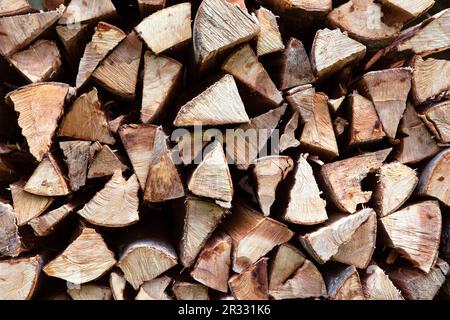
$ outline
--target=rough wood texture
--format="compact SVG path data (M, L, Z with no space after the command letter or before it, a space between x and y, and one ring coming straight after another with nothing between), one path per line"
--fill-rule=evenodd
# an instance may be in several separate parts
M77 206L77 204L73 202L74 203L68 203L60 207L43 214L29 221L28 223L32 228L35 234L40 237L47 236L54 232L55 230L61 222L72 213Z
M100 300L112 300L112 293L109 287L93 284L85 284L77 288L72 288L67 290L67 292L73 300L88 300L93 301Z
M238 300L268 300L268 288L267 265L267 258L262 258L241 273L235 275L230 278L229 282L229 286L232 293L234 297Z
M367 300L404 300L404 299L400 292L381 268L375 264L371 264L371 265L367 267L365 274L361 277L361 281L365 298Z
M27 0L4 0L0 1L0 17L8 16L23 15L21 14L31 13L35 11L34 9Z
M208 288L201 284L195 283L181 282L177 282L173 285L172 290L177 300L191 300L189 301L198 300L209 300Z
M136 300L172 300L169 296L166 291L167 288L172 281L171 277L166 276L162 276L157 278L143 283L135 299Z
M299 118L300 123L305 124L310 120L313 114L315 93L315 88L310 85L306 85L293 88L287 92L286 100L289 104L293 112L298 112ZM322 100L323 97L319 97L318 101Z
M64 141L59 143L59 145L64 154L65 159L68 169L68 177L70 181L70 186L72 191L76 191L85 185L86 181L88 165L89 155L89 150L92 142L84 141Z
M126 281L123 275L118 272L114 271L110 273L110 275L109 282L114 300L125 300L125 293Z
M282 41L281 35L277 23L276 16L269 10L262 7L255 12L261 29L257 37L256 53L258 57L268 54L284 50L285 47Z
M95 158L91 162L89 168L88 175L88 179L114 175L113 174L118 170L122 172L126 170L127 168L121 161L117 156L115 152L110 149L108 145L104 145L101 150L96 153Z
M299 123L299 113L296 111L294 111L291 116L284 129L283 133L280 138L279 145L279 152L283 152L288 149L291 148L295 148L299 146L301 142L297 140L296 135L296 130L298 129Z
M354 266L338 266L329 272L328 272L325 278L328 292L329 299L334 300L364 300L363 290L357 270Z
M403 24L418 17L425 13L435 4L435 0L406 0L408 1L402 0L380 0L381 3L389 9L393 11L392 14L397 16L396 20L400 20Z
M419 116L425 123L430 131L431 131L434 137L444 144L450 143L450 101L445 101L440 103L432 105L426 108Z
M84 0L71 0L66 10L58 22L59 24L68 25L78 23L92 23L96 22L110 18L116 14L116 11L112 1L108 0L82 1Z
M78 70L78 65L79 61L83 55L84 49L89 40L90 40L87 34L88 32L88 24L81 25L75 24L77 25L60 26L56 26L56 32L61 42L64 49L64 52L67 57L69 62L74 70Z
M301 251L291 244L286 243L280 245L277 249L273 257L269 273L269 289L271 290L282 285L287 279L292 276L297 269L303 265L306 260L304 255Z
M0 257L17 257L22 250L21 240L18 231L18 226L17 228L15 213L12 206L6 203L0 202Z

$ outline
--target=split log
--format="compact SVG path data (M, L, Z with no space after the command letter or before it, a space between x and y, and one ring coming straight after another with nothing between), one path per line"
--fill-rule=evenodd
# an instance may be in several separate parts
M318 30L314 38L311 51L311 61L314 71L318 78L322 80L336 73L350 64L355 64L365 57L366 47L362 44L352 39L338 29L331 30L326 28L324 29Z
M165 7L166 1L167 0L137 0L139 9L140 12L142 17L146 17L152 13L162 9Z
M165 276L160 277L149 281L144 282L141 287L135 299L136 300L172 300L166 292L167 288L172 281L171 277Z
M285 47L282 41L282 39L277 23L276 16L269 10L262 7L255 12L261 29L257 37L256 53L258 57L268 54L284 50Z
M118 272L114 271L110 274L109 282L114 300L125 300L125 293L126 281L123 275Z
M0 261L0 300L27 300L31 299L35 291L40 275L42 267L42 258L38 255L33 257L16 259L4 260Z
M395 20L403 24L415 19L415 18L419 17L425 13L435 4L435 0L407 0L409 1L401 0L379 0L389 11L389 17L395 16Z
M400 141L398 149L396 152L395 157L400 162L405 164L410 163L416 163L433 156L440 151L440 149L423 122L419 117L413 106L409 102L405 113L401 121L399 130L401 134L399 138Z
M12 206L6 203L0 202L0 257L16 257L20 254L22 250L22 246L20 237L18 232L18 228L16 222L16 215L14 211Z
M378 175L378 182L375 187L373 195L375 209L379 217L383 217L388 215L400 208L409 198L415 189L419 180L416 171L399 162L394 162L383 165L380 169Z
M334 300L364 300L363 289L360 280L359 274L354 266L337 266L332 270L326 273L325 279L327 287L328 295L329 299Z
M114 175L115 171L119 170L122 172L128 168L121 162L117 156L114 151L113 151L106 145L104 145L101 150L97 152L89 167L88 174L88 179Z
M33 13L0 18L0 28L2 32L0 35L0 54L7 57L27 47L37 38L50 28L62 15L65 9L63 4L59 8L53 11Z
M372 191L363 191L361 187L361 182L369 173L377 171L380 168L392 149L390 148L370 153L367 153L347 159L325 164L321 170L321 176L323 180L330 200L341 210L351 213L355 212L358 204L364 204L368 202L372 195Z
M437 258L441 233L442 220L439 205L437 201L424 201L404 208L380 219L380 228L383 235L381 239L384 244L394 249L403 257L408 260L419 269L427 273L431 270L434 265Z
M86 181L88 166L89 155L89 151L91 143L87 141L67 141L59 143L60 148L63 152L65 158L64 160L67 165L68 169L68 176L70 183L71 190L76 191L85 185Z
M380 267L375 264L371 264L366 270L361 279L362 286L364 294L366 300L405 300L398 289L397 289L389 278Z
M292 238L293 232L285 225L275 220L264 216L243 204L237 203L233 207L233 212L230 217L224 221L223 225L226 231L231 237L233 241L233 264L232 269L236 272L240 272L249 267L275 247L288 241Z
M21 15L34 12L35 10L30 4L27 0L2 0L0 6L0 17Z
M373 103L371 101L360 95L355 91L350 97L351 120L350 133L349 146L356 146L364 144L376 143L383 139L385 135Z
M440 103L432 105L426 108L419 116L424 122L433 135L440 143L445 144L450 144L450 101L445 101Z
M196 14L193 26L193 48L195 61L199 67L201 73L210 68L230 49L255 37L261 31L256 18L244 11L240 7L223 0L203 0L200 5Z
M43 270L48 276L60 278L75 284L82 284L99 278L115 265L114 254L107 247L101 235L91 228L83 227L79 236L57 257L46 265Z
M114 144L115 140L112 136L109 128L106 113L103 109L99 99L97 90L95 88L90 91L78 97L64 117L59 127L58 135L60 136L92 141L97 141L108 144Z
M141 114L141 121L144 123L152 123L155 121L160 119L166 112L168 105L175 93L175 90L178 86L181 80L182 74L182 64L175 60L161 55L156 56L148 50L144 57L144 71L143 88Z
M450 168L450 148L447 148L434 157L427 165L421 175L417 188L418 194L435 198L439 200L446 205L450 207L450 186L448 182L450 178L449 176Z
M416 104L421 104L428 101L438 99L444 96L450 97L450 61L430 58L423 60L420 56L416 56L412 63L413 72L412 77L412 96Z
M78 213L82 217L92 224L107 227L124 227L136 223L139 219L138 209L139 203L138 194L139 184L135 175L132 176L127 180L123 177L120 169L115 171L111 179L105 184L104 188L97 193Z
M294 273L298 269L303 265L306 259L302 252L292 245L287 243L280 245L277 249L273 257L269 272L269 289L272 290L284 284Z
M256 194L261 210L265 216L270 216L270 208L275 201L276 189L280 182L285 179L288 174L294 167L294 162L289 156L268 156L266 157L260 158L255 161L252 167L253 176L255 181L256 190Z
M180 282L175 282L172 288L172 290L177 300L191 300L189 301L198 300L209 300L208 288L201 284L196 283Z
M50 149L51 141L56 130L58 121L64 111L64 107L66 100L70 98L74 93L71 87L62 83L51 82L49 83L40 83L28 85L11 92L5 97L6 101L19 113L18 119L18 123L22 130L22 134L26 139L32 155L40 162L44 156Z
M26 183L23 191L25 191L35 195L51 197L56 196L63 196L67 195L71 192L69 187L59 165L58 164L52 154L49 153L40 163Z
M212 289L226 293L228 290L228 281L231 262L232 239L227 234L220 232L212 236L198 255L196 262L191 271L191 276L197 281Z
M77 288L71 288L67 289L67 292L73 300L87 300L91 301L100 300L112 300L112 293L109 287L93 284L85 284Z
M293 88L287 92L286 100L290 106L292 111L299 113L299 119L300 123L305 124L310 120L313 114L315 93L315 88L311 85L306 85L302 86Z
M268 289L267 266L267 258L262 258L254 264L250 266L239 274L237 274L231 277L228 283L231 291L234 297L238 300L268 300Z
M44 82L50 81L56 78L62 72L62 63L60 54L57 45L53 42L46 40L39 40L27 49L16 53L9 58L10 63L20 72L29 83Z
M31 220L39 216L50 206L53 201L53 198L44 196L40 196L29 193L23 190L25 184L22 180L11 185L10 186L11 193L15 212L17 225L20 227L26 224Z
M90 42L86 45L82 59L80 61L78 72L76 79L76 87L81 88L88 81L92 74L103 59L126 37L126 34L120 29L114 26L104 22L100 22L95 29L95 32Z
M74 202L70 202L60 207L50 211L31 220L28 223L32 228L34 232L37 236L42 237L47 236L54 232L58 225L62 223L70 214L74 212L74 211L78 205Z
M92 77L95 83L110 92L120 97L133 99L135 96L137 81L142 50L142 43L138 38L134 32L131 32L98 66L92 74Z
M226 75L193 99L181 107L174 121L175 126L180 127L193 126L197 124L208 125L217 125L245 123L250 122L243 103L238 91L234 78L230 75ZM224 1L222 0L213 0L216 1Z
M283 102L283 98L280 92L270 78L263 65L259 62L257 57L249 45L244 45L228 57L222 66L222 70L227 73L233 75L236 80L244 86L246 90L250 92L252 96L252 100L255 98L259 106L258 110L260 114L261 112L260 108L266 105L274 107L278 106Z
M366 73L362 78L360 85L362 91L370 97L374 105L387 137L393 139L395 138L398 125L406 108L406 102L411 86L411 70L407 68L394 68Z
M111 0L90 1L76 0L72 0L68 5L66 10L58 22L60 24L67 25L81 23L94 23L102 20L106 20L116 15L116 10Z
M278 151L280 152L284 152L286 150L290 148L295 148L299 146L300 145L300 141L296 139L296 132L298 128L299 124L299 113L295 111L292 114L285 127L283 133L280 138Z
M84 49L89 40L88 33L88 24L81 25L75 24L77 25L71 25L65 26L61 25L56 27L56 32L63 47L68 61L71 65L74 70L78 70L78 64L80 60L83 55Z
M203 247L210 236L214 231L222 219L228 211L220 206L212 202L189 197L185 201L185 212L183 234L180 244L180 260L184 267L188 267L193 264L198 254Z
M120 115L114 119L108 121L108 124L110 128L110 131L117 134L121 126L125 124L129 119L129 115Z

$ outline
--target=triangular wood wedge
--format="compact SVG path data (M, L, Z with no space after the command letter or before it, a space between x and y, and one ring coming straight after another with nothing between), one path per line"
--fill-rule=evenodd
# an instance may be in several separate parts
M192 38L191 19L191 4L188 2L184 2L164 8L154 13L142 20L134 29L139 36L156 55L166 50L174 47Z
M132 32L101 62L92 75L93 78L96 83L108 91L118 96L128 98L134 98L135 94L142 50L142 43L138 38L134 32ZM122 75L119 77L116 75Z
M70 181L71 190L76 191L85 185L86 181L89 157L89 153L91 142L87 141L64 141L59 143L60 148L63 152L65 158L64 160L67 165L68 169L68 177Z
M244 11L240 7L223 0L203 0L198 9L193 26L193 39L194 55L196 63L204 70L212 66L220 56L229 49L237 45L248 41L254 37L259 33L260 29L256 18Z
M446 143L450 143L450 100L448 100L443 102L429 106L424 110L423 110L421 115L419 115L420 117L425 123L430 131L433 133L434 137L444 144Z
M366 47L362 44L352 39L338 29L331 30L326 28L318 30L315 36L311 51L311 63L318 78L322 79L326 78L347 66L359 62L365 55L366 51Z
M295 111L292 114L285 127L283 133L280 138L279 142L279 146L278 148L279 152L283 152L286 150L290 148L295 148L299 146L300 145L300 141L298 141L296 136L296 132L299 126L299 113Z
M90 42L86 45L83 56L80 62L76 82L76 87L80 88L88 81L92 74L99 64L127 35L120 29L114 26L104 22L100 22L95 29L95 32Z
M34 12L35 10L30 4L27 0L2 0L0 6L0 17L21 15Z
M228 289L228 281L231 262L232 239L226 233L220 232L213 235L208 241L199 254L190 274L195 280L215 290L227 293Z
M32 175L25 184L24 191L37 195L50 197L55 196L62 196L70 194L70 190L65 178L58 164L52 155L50 153L42 160L34 171Z
M172 291L174 294L177 300L209 300L208 288L202 284L186 282L175 282L172 287Z
M331 111L335 113L338 112L338 111L342 105L344 100L345 100L346 96L344 95L340 97L335 99L330 99L328 100L328 104L330 108Z
M71 288L67 289L67 292L72 299L73 300L86 300L90 301L111 300L112 298L112 293L110 288L108 287L95 284L84 284L77 288Z
M238 91L234 78L230 75L226 75L193 99L181 107L174 121L174 126L181 127L199 125L219 125L245 123L250 122L243 103Z
M171 277L166 276L162 276L152 280L144 282L140 288L139 292L135 298L135 300L171 300L170 296L167 294L166 290L172 281Z
M223 217L229 211L214 203L209 201L188 197L185 202L185 212L183 234L180 244L180 260L184 267L189 267L194 261L200 251L204 246L206 242L218 225Z
M329 197L338 208L346 212L352 213L356 211L357 205L367 203L370 199L372 195L372 191L363 191L361 185L362 180L370 173L376 171L380 168L392 149L390 148L370 153L367 153L350 158L326 164L321 168L321 175Z
M237 274L231 277L229 281L229 286L232 293L234 297L238 300L268 300L268 288L267 265L267 258L262 258L254 264L240 274Z
M78 70L78 65L80 60L82 56L86 45L90 39L88 35L88 23L83 25L70 25L66 26L62 25L56 26L56 32L62 44L64 51L73 70Z
M271 264L269 274L269 289L271 290L276 288L280 286L288 280L294 273L297 269L303 265L306 259L303 253L298 249L290 244L286 243L280 245L276 250L276 252L271 260Z
M268 54L284 50L285 46L284 46L280 32L277 23L276 16L269 10L262 7L256 11L256 16L258 20L261 30L257 37L257 43L256 52L258 57Z
M411 86L411 69L405 68L395 68L377 71L368 72L363 76L360 84L361 88L373 102L379 118L382 124L387 137L394 139L396 135L398 125L406 108L406 103Z
M82 284L96 279L104 274L115 265L114 254L107 247L101 235L91 228L84 227L78 237L57 257L46 265L43 270L48 276L55 277L69 281L75 284Z
M40 162L50 148L51 142L56 129L59 118L63 115L65 102L73 93L72 89L66 84L53 82L47 83L38 83L22 87L8 94L5 98L8 103L19 113L18 120L18 124L22 129L22 133L26 139L30 149L30 153Z
M54 232L60 223L74 211L77 206L77 203L69 203L50 211L40 216L35 218L28 222L31 227L36 235L41 237L49 235Z
M326 273L325 277L326 281L328 294L328 298L332 300L364 300L363 289L360 280L359 274L354 266L333 266L333 269Z
M112 136L109 127L106 113L103 109L99 99L97 90L95 88L90 91L80 96L73 104L71 108L65 116L59 128L58 135L60 136L92 141L97 141L108 144L114 144L115 140Z
M315 89L312 85L308 84L304 85L290 89L287 93L286 100L288 103L292 112L298 112L299 116L299 122L302 124L306 124L311 118L313 114L315 97ZM322 96L320 96L318 101L322 100Z
M0 202L0 257L15 257L19 255L22 250L22 246L20 237L18 233L18 228L16 222L16 215L14 211L12 206L6 203Z
M419 180L416 171L398 162L394 162L383 165L380 169L378 175L378 182L375 187L373 197L375 201L375 209L377 212L378 216L383 217L397 210L402 204L406 202L413 192Z
M0 54L7 57L25 48L33 42L37 38L51 27L61 16L65 8L63 4L59 8L53 11L34 13L0 18L0 28L2 31L0 35Z
M110 176L114 174L116 170L120 170L122 172L126 170L126 166L122 163L114 152L105 144L100 151L96 155L89 167L88 178L95 178L107 176Z
M391 11L393 15L398 15L397 19L405 23L414 19L420 16L425 13L435 4L435 0L410 0L406 1L402 0L380 0L380 4L381 3L387 7L385 8Z
M364 295L366 300L405 300L398 289L397 289L389 278L380 267L375 264L370 264L367 268L361 279Z
M67 25L79 23L87 23L96 22L101 20L105 20L112 17L116 14L116 10L111 0L98 0L92 1L76 0L72 0L67 7L64 13L57 23Z
M49 197L35 195L24 191L24 182L18 182L9 186L10 188L15 212L16 216L17 225L22 226L32 219L40 215L50 206L53 201L53 198Z
M110 273L110 275L109 282L113 296L114 300L125 300L125 295L126 281L124 277L121 273L117 271L114 271Z
M210 198L225 202L231 202L234 194L233 184L226 157L221 143L217 141L211 144L209 152L204 156L203 160L194 171L188 183L189 190L196 195Z
M442 221L441 212L437 201L426 201L411 205L380 219L380 228L383 234L382 241L385 245L395 249L401 256L410 261L421 270L428 273L434 265L437 258L439 247L441 232Z
M139 219L138 209L139 203L138 195L139 185L135 174L126 180L123 176L120 169L117 169L111 179L106 183L105 187L96 194L78 213L80 215L88 221L93 224L106 227L124 227L136 223Z

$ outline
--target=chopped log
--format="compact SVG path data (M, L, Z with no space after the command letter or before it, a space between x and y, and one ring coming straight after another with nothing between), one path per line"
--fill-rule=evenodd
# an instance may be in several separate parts
M165 290L173 280L167 276L162 276L157 278L143 283L135 299L136 300L171 300L171 299Z
M20 254L22 250L22 246L20 237L18 232L18 228L16 222L16 215L14 211L12 206L6 203L0 202L0 257L16 257Z
M161 55L156 56L148 50L144 57L144 71L143 88L141 114L141 121L144 123L152 123L162 117L165 113L172 96L174 96L175 90L178 86L181 80L182 74L182 64L175 60Z
M230 75L226 75L193 99L181 107L174 121L175 126L180 127L193 126L197 124L208 125L218 125L231 124L248 123L249 119L243 103L238 91L234 78ZM213 0L216 1L224 1L222 0Z
M254 264L250 266L239 274L233 275L230 279L228 283L231 291L234 297L238 300L268 300L268 289L267 266L267 258L262 258Z
M95 284L85 284L77 288L71 288L67 289L67 292L73 300L88 300L93 301L100 300L112 300L112 293L110 288L108 287Z
M209 300L208 288L201 284L196 283L182 282L175 282L172 288L172 290L177 300Z
M114 144L115 140L112 136L109 128L106 113L103 109L99 99L97 90L95 88L90 91L78 97L64 117L59 128L58 135L60 136L92 141L97 141L108 144Z
M73 212L77 206L76 202L71 202L62 206L50 211L31 220L28 223L32 228L34 232L37 236L42 237L47 236L54 232L60 223Z
M210 68L230 49L255 37L261 31L256 18L244 11L240 7L223 0L203 0L200 5L196 14L193 26L193 48L195 61L199 67L201 72Z
M95 23L102 20L106 20L116 15L116 10L111 0L90 1L76 0L72 0L67 7L64 13L60 19L59 19L58 23L64 25L68 25L80 23Z
M210 145L208 153L204 156L203 160L194 171L188 182L188 189L193 193L200 196L211 198L222 202L229 203L232 201L234 192L233 184L226 157L221 142L215 141Z
M450 97L450 61L430 58L423 60L421 56L416 56L412 63L413 72L412 77L412 96L416 104L421 104L428 101L438 99L442 96L446 96Z
M256 194L261 210L265 216L270 216L270 208L275 201L276 189L280 182L285 179L288 174L294 167L294 161L288 156L268 156L257 159L252 166L252 170L255 183Z
M302 252L291 244L286 243L280 245L277 249L275 254L274 254L269 272L269 289L271 290L276 288L280 286L288 280L294 273L298 269L303 265L306 259Z
M233 262L232 269L236 272L240 272L249 267L275 247L288 241L292 238L293 232L285 225L268 217L265 217L258 212L240 203L233 204L233 213L223 223L225 230L231 237L233 241Z
M364 300L364 296L362 286L360 280L359 274L354 266L337 266L327 273L325 277L328 292L328 296L330 300Z
M430 133L427 129L426 126L420 118L412 105L408 103L405 113L401 121L399 130L402 135L399 137L400 143L395 155L395 158L402 163L406 164L411 163L416 163L433 156L440 151L440 149Z
M289 222L297 224L309 225L320 224L328 219L327 213L325 209L326 203L320 196L321 192L314 177L312 168L307 161L305 155L301 155L294 169L292 185L288 192L288 203L282 215L283 219Z
M435 4L434 0L398 0L379 0L389 11L389 16L396 16L395 19L397 21L404 24L424 14Z
M375 242L368 240L363 240L359 239L360 244L357 244L358 240L357 237L353 238L358 228L362 226L370 217L374 213L372 209L363 209L354 214L337 217L315 231L303 235L298 238L304 247L318 263L323 264L329 260L334 256L337 255L341 246L347 244L349 241L354 240L355 245L360 245L363 250L367 249L366 241L373 246ZM369 249L373 252L373 247Z
M255 12L261 29L257 37L256 52L258 57L268 54L284 50L285 46L284 46L280 32L277 23L276 16L269 10L262 7Z
M3 0L0 4L0 17L21 15L34 12L35 10L30 4L27 0Z
M61 196L68 195L71 191L61 170L53 155L49 153L39 164L38 166L34 171L32 175L25 184L24 191L31 193L35 195L51 197L56 196Z
M280 138L279 145L279 152L283 152L288 149L291 148L295 148L299 146L301 142L297 140L296 136L296 132L298 128L299 124L299 114L296 110L292 114L285 127L283 133Z
M103 59L126 37L126 34L120 29L114 26L104 22L101 22L96 26L94 35L92 36L92 40L86 45L83 56L80 62L78 72L76 79L76 87L81 88L88 81L92 74Z
M419 180L416 171L399 162L394 162L383 165L380 169L378 175L378 182L375 187L373 195L375 209L379 217L383 217L388 215L400 208L409 198L415 189Z
M332 27L341 29L343 31L347 32L349 36L371 48L381 47L386 45L398 35L403 25L398 23L390 26L384 23L382 19L383 15L381 5L373 0L351 0L332 10L328 16L328 22Z
M18 52L11 56L9 60L17 70L19 70L26 80L31 83L51 81L57 77L61 71L62 65L61 57L57 45L53 42L46 40L38 40L38 41L25 50Z
M78 70L78 64L80 60L83 55L84 49L89 40L88 34L88 24L80 25L76 24L65 26L61 25L56 27L56 32L63 47L68 61L71 65L74 70Z
M283 98L280 92L270 78L263 65L259 62L257 57L251 48L250 45L246 44L232 54L227 58L222 66L223 71L230 74L252 94L252 99L257 99L260 104L275 107L279 105L283 102Z
M24 186L25 184L22 180L11 185L10 186L11 193L14 207L14 211L16 215L16 220L18 227L22 226L26 224L31 220L39 216L50 206L53 201L53 198L49 197L35 195L24 191Z
M111 179L106 183L105 187L96 194L78 213L82 217L92 224L107 227L124 227L136 223L139 219L138 209L139 203L138 194L139 184L135 175L132 176L127 180L123 177L120 168L114 172Z
M99 278L115 265L114 254L107 247L101 235L91 228L83 227L79 236L57 257L46 265L43 270L48 276L55 277L69 281L75 284L82 284Z
M300 123L305 124L311 119L313 112L314 107L315 89L310 85L306 85L304 86L297 87L288 91L288 95L286 98L286 100L290 106L292 111L299 113L299 119Z
M373 102L379 118L382 124L387 137L394 139L396 135L398 125L406 108L406 102L411 86L411 70L406 68L396 68L384 70L376 71L367 73L363 76L360 84L361 88Z
M191 271L191 276L197 281L212 289L226 293L228 290L228 282L231 259L232 239L227 234L220 232L212 236L198 255L196 262Z
M8 103L19 113L18 119L18 123L22 130L22 134L26 139L30 149L30 153L40 162L44 156L50 150L51 141L56 130L58 121L64 111L64 105L67 99L72 96L73 92L71 88L67 85L62 83L51 82L49 83L40 83L28 85L9 93L5 98Z
M185 201L185 212L183 234L180 244L180 252L179 256L181 262L184 267L189 267L194 263L195 259L200 251L204 246L210 236L214 231L222 219L228 211L220 206L212 202L189 197Z
M345 119L340 117L336 117L336 118L333 122L333 128L335 133L336 139L337 139L342 136L349 126L350 125L348 121Z
M362 44L352 39L338 29L331 30L327 28L318 30L314 38L311 51L311 61L314 71L319 79L323 80L325 78L329 77L349 65L357 63L364 58L366 51L366 47Z
M450 168L450 148L447 148L434 157L427 165L421 174L417 190L418 194L435 198L439 200L446 205L450 207L450 186L448 182L450 178L449 176Z
M372 264L366 268L365 274L362 275L361 280L363 290L364 294L366 300L405 300L398 289L397 289L389 278L380 267L375 264Z
M108 121L108 124L110 128L110 131L117 134L121 126L125 124L128 119L129 115L120 115L114 119Z
M37 255L33 257L5 260L0 261L0 300L27 300L31 299L35 291L37 283L39 279L42 267L42 261L41 256Z
M111 289L114 300L125 300L125 293L126 281L123 275L118 272L114 271L110 273L109 284Z
M350 97L351 121L349 146L356 146L364 144L376 143L383 139L385 135L373 103L371 101L360 95L355 91Z
M330 99L328 100L328 104L331 110L332 111L336 114L342 105L346 97L345 95L335 99Z
M147 17L138 25L134 29L139 37L146 43L149 49L157 55L167 50L180 45L192 38L191 21L191 4L187 2L182 3L167 7L156 12Z
M63 4L59 8L53 11L33 13L0 18L0 28L2 32L0 35L0 54L7 57L27 47L37 38L50 28L62 15L65 9Z
M341 210L351 213L355 212L358 204L364 204L368 202L372 195L372 191L363 191L361 185L362 180L370 173L376 171L380 168L392 149L391 148L369 153L367 153L350 158L326 164L321 168L321 175L330 200Z
M129 98L134 98L135 94L142 50L142 43L133 31L98 65L92 75L93 81L108 91L120 97Z
M89 151L91 143L87 141L67 141L59 143L60 148L63 152L65 158L64 160L67 165L68 169L68 176L70 183L71 190L76 191L85 185L86 181L88 166L89 155Z
M166 3L166 0L137 0L139 9L140 12L142 17L146 17L150 15L151 13L155 12L164 8Z
M95 156L89 167L88 176L89 179L107 176L110 176L114 174L116 170L120 170L122 172L126 170L127 168L119 159L115 153L115 152L110 149L106 144L102 148Z
M419 116L424 122L428 128L433 134L435 138L439 140L440 143L446 144L450 143L450 101L445 101L440 103L432 105L426 108Z
M392 281L401 291L404 297L409 300L432 300L436 295L443 284L449 271L449 266L445 261L438 259L435 267L433 267L429 273L424 273L417 269L412 267L399 267L387 273Z
M394 249L403 257L408 260L415 266L426 273L430 272L436 261L438 254L442 222L441 212L437 201L424 201L404 208L380 219L380 227L382 234L381 241L386 245Z

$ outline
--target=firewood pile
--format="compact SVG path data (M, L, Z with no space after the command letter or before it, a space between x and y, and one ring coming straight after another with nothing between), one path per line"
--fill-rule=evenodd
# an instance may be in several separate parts
M189 2L157 0L48 1L0 0L0 299L151 300L249 300L288 299L425 300L450 298L450 11L448 1L420 0L245 0L200 0Z

